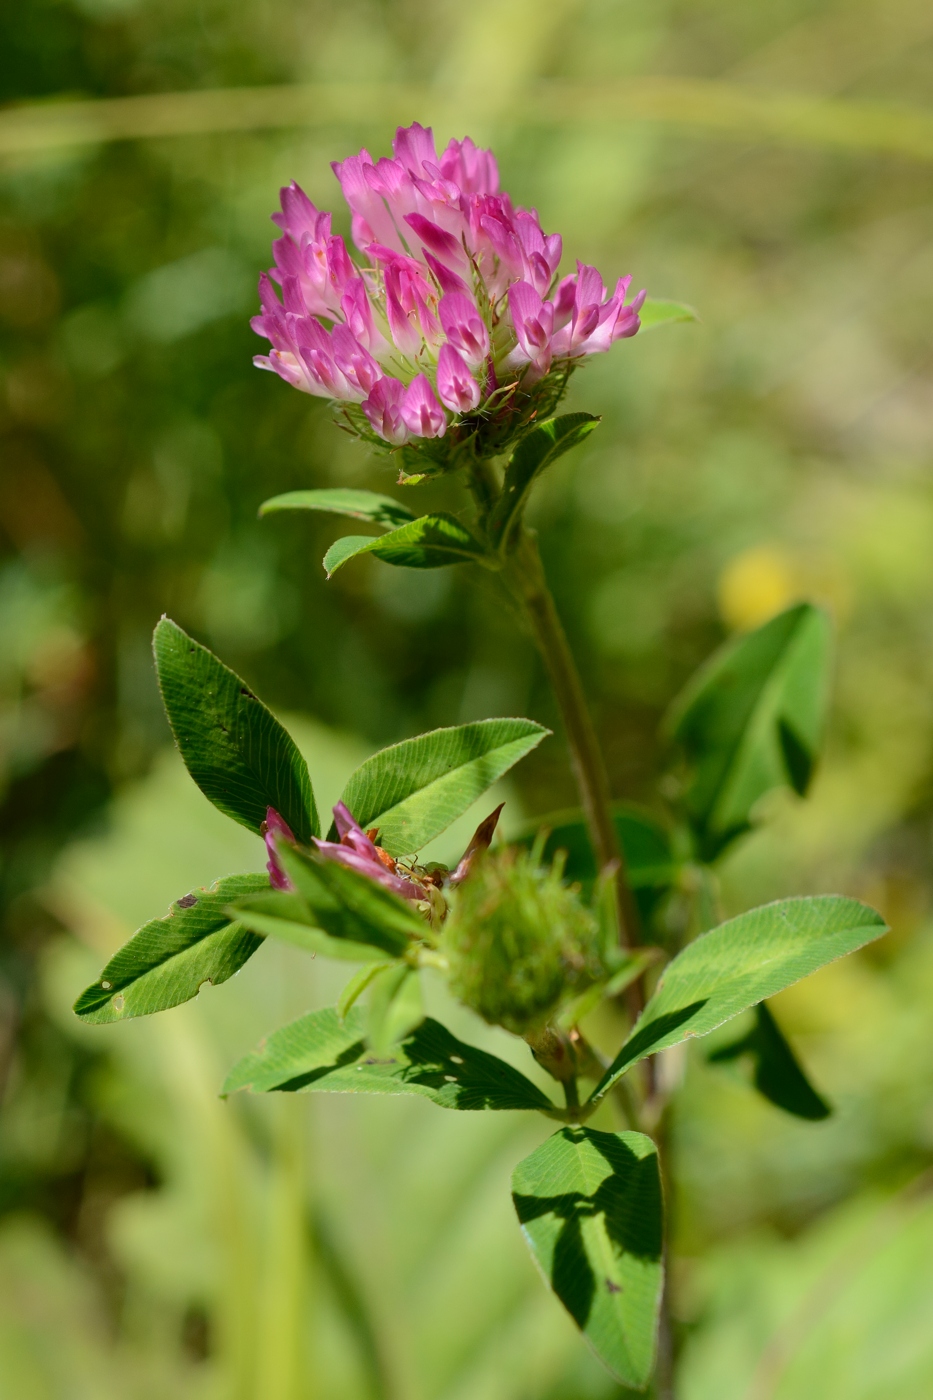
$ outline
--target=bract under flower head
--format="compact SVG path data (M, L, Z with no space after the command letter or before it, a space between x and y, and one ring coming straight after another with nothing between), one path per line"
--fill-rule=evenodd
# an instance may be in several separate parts
M432 132L416 124L396 132L392 158L375 159L365 150L333 166L352 217L352 237L361 258L354 263L342 238L331 233L331 222L294 183L281 191L282 211L272 217L283 233L274 243L275 266L259 280L261 311L251 324L273 347L254 361L303 391L339 403L348 424L363 437L408 451L419 445L437 467L453 465L464 444L480 453L501 450L533 418L552 411L576 363L637 332L644 291L626 303L631 278L621 278L610 295L596 269L578 262L577 272L557 282L563 240L543 232L536 212L514 207L508 194L500 192L495 157L466 138L437 153Z

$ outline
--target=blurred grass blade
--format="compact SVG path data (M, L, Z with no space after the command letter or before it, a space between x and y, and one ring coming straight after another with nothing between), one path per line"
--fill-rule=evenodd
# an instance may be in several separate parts
M271 805L287 823L299 841L306 844L320 829L308 768L288 732L235 673L165 616L155 628L153 643L162 697L172 730L188 771L202 792L219 810L258 834Z
M609 1133L569 1126L554 1134L516 1168L512 1178L513 1199L521 1227L539 1269L600 1360L623 1385L643 1390L653 1371L663 1278L662 1249L663 1230L662 1199L657 1149L649 1138L638 1132Z
M634 1029L591 1097L595 1102L637 1061L690 1037L704 1035L752 1006L833 961L880 937L888 928L880 915L861 902L839 896L821 896L781 900L743 914L698 937L668 965Z
M98 981L82 992L73 1009L84 1022L106 1024L171 1008L193 998L203 984L219 985L237 972L262 942L262 938L231 919L228 906L239 897L270 888L267 874L230 876L207 888L191 892L175 903L166 917L149 921L109 960Z
M670 300L649 298L645 301L639 314L642 330L648 330L661 325L685 322L695 322L701 320L695 309L685 304Z
M774 1105L793 1115L812 1121L822 1120L831 1115L832 1109L813 1087L765 1002L761 1002L755 1009L756 1023L746 1036L709 1054L710 1063L728 1062L747 1053L754 1060L754 1083L757 1090Z
M445 829L551 732L533 721L519 718L494 718L456 727L442 728L393 745L370 757L351 777L341 797L363 830L378 828L380 845L393 856L413 854Z
M879 101L859 101L778 91L695 77L645 75L604 82L579 82L556 78L525 84L499 104L498 121L524 124L606 126L644 121L735 136L745 143L755 139L808 147L888 152L926 161L933 160L933 112L923 107ZM13 106L0 114L0 155L21 156L57 148L115 141L284 128L330 128L336 123L378 122L388 125L410 121L416 109L424 122L444 126L488 119L489 94L485 84L451 94L432 84L361 82L337 82L183 91L84 101L57 100Z
M354 1339L368 1379L371 1400L393 1400L393 1391L380 1337L362 1286L348 1262L349 1252L336 1238L328 1216L319 1206L311 1209L308 1222L315 1256L326 1277L342 1315Z

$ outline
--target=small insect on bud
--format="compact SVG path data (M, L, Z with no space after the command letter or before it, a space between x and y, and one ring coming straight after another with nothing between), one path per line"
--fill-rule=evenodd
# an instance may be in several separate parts
M522 1035L544 1024L565 997L575 994L601 976L598 926L573 889L562 882L562 866L540 867L532 854L517 847L483 854L457 891L454 905L444 929L444 948L449 961L451 991L487 1021Z

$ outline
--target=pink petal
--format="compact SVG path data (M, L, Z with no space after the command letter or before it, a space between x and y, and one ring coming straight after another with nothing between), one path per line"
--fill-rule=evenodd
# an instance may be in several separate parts
M297 183L293 182L280 190L281 213L272 214L272 221L293 238L299 244L303 236L308 236L317 241L327 237L330 233L331 215L325 212L320 212Z
M266 847L269 858L267 866L272 887L277 890L292 891L294 887L281 864L276 847L276 842L283 840L295 845L295 837L289 826L275 809L268 807L265 820L260 828Z
M410 436L408 428L402 416L401 405L405 390L402 382L391 376L386 376L375 385L366 401L362 405L363 412L376 433L392 444L397 446L405 443Z
M426 263L434 275L443 294L457 293L468 294L469 290L466 282L425 249L423 255Z
M350 329L345 325L336 325L331 336L335 364L347 379L349 383L359 389L364 397L368 396L383 375L382 369L370 353L355 337Z
M439 303L438 310L441 325L449 341L463 357L472 368L476 368L488 355L490 342L488 330L472 299L464 294L453 292L444 296Z
M424 898L424 892L410 881L394 873L375 859L370 859L359 854L348 846L313 839L318 851L326 858L345 865L404 898L420 900Z
M427 438L443 437L447 427L447 419L443 409L438 402L426 376L422 373L413 380L404 393L401 403L401 415L412 435Z
M464 194L494 194L498 191L499 175L495 159L491 151L478 148L470 138L466 137L463 141L451 140L440 159L439 166L443 177L457 184Z
M444 405L456 413L467 413L476 408L480 400L480 389L466 362L450 342L440 348L437 370L437 393Z
M437 165L437 157L432 128L422 128L417 122L406 128L398 128L393 143L393 152L396 158L410 174L421 177L424 173L424 161Z

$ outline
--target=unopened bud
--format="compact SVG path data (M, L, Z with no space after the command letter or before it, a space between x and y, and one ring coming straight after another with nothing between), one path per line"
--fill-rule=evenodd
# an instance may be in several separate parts
M541 868L524 849L507 848L484 854L457 891L453 908L444 928L444 948L449 961L451 991L486 1020L521 1035L544 1024L565 996L573 995L600 977L599 936L595 919L581 903L575 890L562 882L560 867Z

